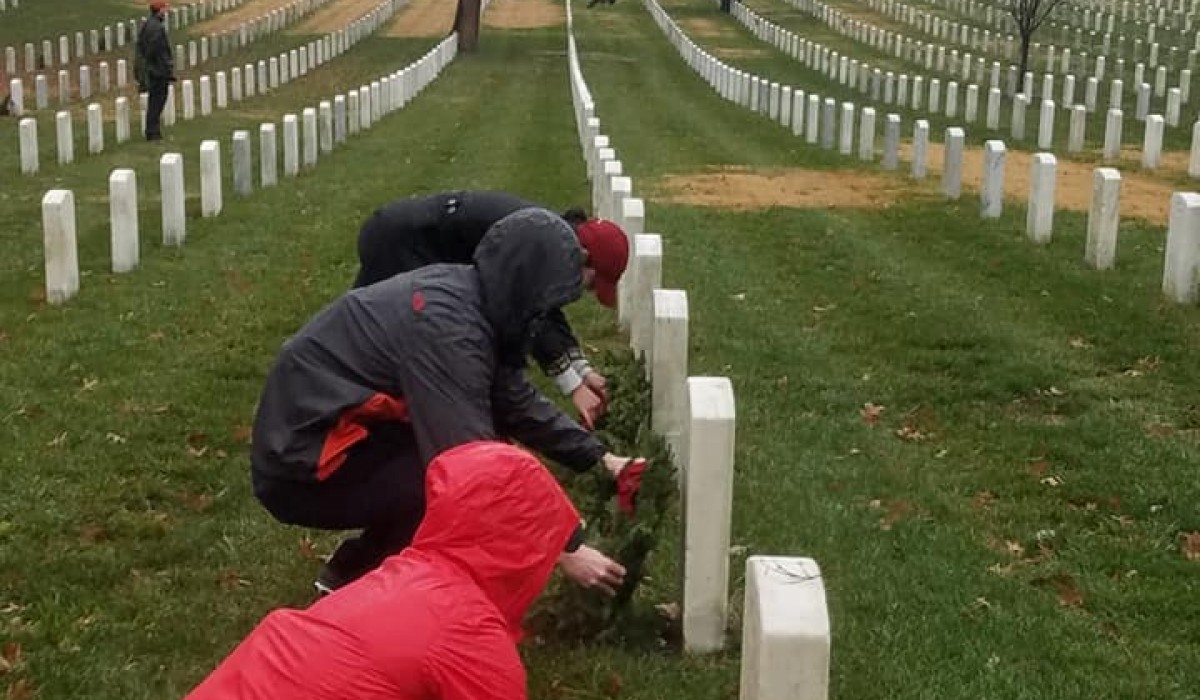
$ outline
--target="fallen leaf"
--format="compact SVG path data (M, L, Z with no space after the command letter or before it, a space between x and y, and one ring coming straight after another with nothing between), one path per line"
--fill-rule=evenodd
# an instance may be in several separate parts
M671 602L656 605L655 610L660 616L672 622L680 620L680 608L679 603Z
M864 404L860 411L860 415L867 424L873 426L879 422L881 415L886 407L868 402Z
M606 695L611 698L616 698L620 696L622 688L622 680L619 674L613 671L610 675L606 685L605 692Z
M215 499L210 494L204 493L193 493L189 491L185 491L178 496L185 506L195 512L202 513L208 510L212 505Z
M731 295L731 299L738 301L744 301L746 297L746 293L740 293Z
M32 700L36 695L36 691L31 681L25 678L22 678L9 685L6 694L6 700Z
M123 444L127 441L125 437L113 432L108 432L105 438L110 442L114 444Z
M1057 476L1048 476L1040 479L1040 483L1047 486L1056 487L1061 485L1064 483L1063 479Z
M231 436L234 441L240 443L248 444L251 442L252 430L249 426L241 425L237 425L232 428Z
M1066 607L1082 607L1084 600L1083 594L1079 589L1073 577L1068 574L1058 574L1053 576L1035 579L1032 583L1039 586L1049 587L1055 590L1058 596L1060 604Z
M1041 476L1047 473L1049 469L1049 463L1044 459L1039 458L1039 459L1033 461L1028 464L1027 468L1030 473L1035 476Z
M186 448L189 455L194 458L201 458L207 453L208 449L207 447L203 447L199 449L194 448L190 446Z
M23 650L20 644L15 642L7 642L0 651L0 674L6 673L20 666L23 659Z
M837 305L832 303L826 306L814 305L811 310L815 313L824 313L836 309Z
M984 490L976 493L972 498L972 505L977 510L985 510L994 504L996 498L995 494L988 490Z
M1005 541L1006 548L1010 555L1017 557L1023 556L1025 549L1019 542L1013 541Z
M186 441L189 446L199 448L207 442L208 437L206 433L200 432L192 432L187 435Z
M898 521L911 512L912 506L908 503L902 500L888 500L885 515L880 519L879 523L882 530L887 531L891 529Z
M910 442L920 442L926 440L928 436L916 429L910 426L903 426L895 431L895 435L901 439Z
M1066 392L1052 385L1047 391L1048 394L1052 396L1058 397L1065 396Z
M230 569L225 571L220 575L218 580L221 587L227 590L232 590L241 587L245 587L250 585L249 581L242 578L238 572Z
M90 391L94 389L99 383L99 379L93 378L85 378L81 387L81 391Z
M103 525L95 523L89 523L80 528L79 535L82 540L91 543L95 543L107 540L107 530Z
M1175 431L1174 426L1169 424L1148 424L1145 429L1148 435L1152 437L1164 438L1173 435Z
M307 536L302 537L299 543L299 549L301 557L307 560L316 560L320 558L316 550L315 544L311 538Z
M65 430L57 436L48 443L47 442L47 446L52 447L60 447L65 445L67 438L68 434Z
M1082 349L1086 348L1091 347L1091 344L1084 338L1080 336L1070 338L1069 344L1073 348L1078 349Z
M1181 553L1190 561L1200 561L1200 532L1191 532L1183 535L1181 546Z
M1145 373L1151 372L1157 369L1161 364L1161 360L1156 356L1145 356L1140 358L1135 365L1135 369Z

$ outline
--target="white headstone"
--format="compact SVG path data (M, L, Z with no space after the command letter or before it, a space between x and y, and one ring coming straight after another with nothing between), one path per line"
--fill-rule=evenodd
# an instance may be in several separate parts
M195 115L195 108L194 85L191 80L182 80L182 96L181 94L183 118L185 121L193 119Z
M348 102L348 119L347 123L348 129L348 134L353 135L359 131L361 120L360 115L359 92L356 90L350 90L347 96Z
M682 437L686 420L686 381L688 369L688 301L686 291L657 289L653 293L654 328L651 349L652 428L664 437L676 456L682 456L684 447Z
M1050 153L1039 153L1034 155L1031 168L1031 189L1027 214L1027 236L1036 243L1048 243L1051 238L1055 200L1056 182L1056 158Z
M22 80L18 78L10 79L10 88L11 110L13 116L21 117L24 112L24 97L23 84Z
M1181 107L1180 90L1177 88L1171 88L1168 92L1166 108L1166 123L1172 127L1178 127L1179 125Z
M1082 105L1076 105L1071 108L1070 128L1067 149L1069 153L1077 153L1082 151L1084 147L1087 112L1086 108Z
M1120 109L1110 109L1107 115L1105 136L1103 154L1104 159L1109 160L1114 160L1120 158L1120 150L1122 134L1122 129L1123 117Z
M73 125L71 114L65 111L56 112L56 127L57 159L59 164L71 164L74 160L74 146Z
M1173 302L1191 304L1197 301L1198 268L1200 268L1200 194L1193 192L1175 192L1172 197L1170 209L1162 286L1163 293Z
M740 686L740 700L827 700L829 693L831 630L822 575L818 563L811 559L794 557L750 556L746 563Z
M306 166L315 166L318 156L317 111L309 106L302 111L303 143L303 164Z
M979 89L976 84L970 84L967 88L965 106L964 118L967 124L973 124L977 121L978 115L978 103Z
M37 109L42 110L48 108L49 104L49 90L48 81L45 75L40 74L35 77L35 104Z
M1053 143L1054 127L1054 123L1056 108L1054 101L1047 99L1042 102L1041 107L1039 125L1038 147L1042 149L1050 149Z
M837 102L832 98L826 98L823 103L823 109L821 117L821 145L823 148L830 149L834 148L836 113Z
M221 166L219 141L210 140L202 142L200 150L201 184L201 215L206 218L218 216L221 212L223 207Z
M896 114L888 114L885 119L885 141L882 165L884 170L894 170L898 168L899 158L899 142L901 122L900 116Z
M985 143L985 151L983 167L983 184L981 188L981 215L985 218L998 218L1002 212L1004 189L1004 175L1006 155L1006 149L1004 143L998 140L990 140Z
M682 624L685 649L691 652L715 652L724 648L728 612L729 556L734 468L735 424L736 416L733 388L729 379L724 377L689 377L687 381L688 419L682 493L683 555L683 585Z
M76 233L75 203L72 191L55 189L47 192L42 201L45 283L46 301L53 305L63 304L78 293L80 281L78 263Z
M104 148L104 123L102 109L98 103L92 103L87 108L88 146L89 153L94 154L103 152Z
M988 93L987 114L987 118L986 125L989 130L998 130L1000 125L1000 114L1001 92L998 88L991 88Z
M859 147L858 152L860 160L868 162L874 160L875 142L875 113L874 109L867 107L862 110L859 133Z
M806 93L802 90L796 90L792 93L792 117L791 126L793 136L800 137L804 131L805 117Z
M853 152L853 137L855 118L855 104L848 102L843 102L841 112L839 151L840 155L851 155Z
M1191 147L1188 168L1188 175L1193 179L1200 179L1200 119L1193 124Z
M1026 112L1028 104L1027 96L1024 94L1019 94L1013 98L1013 110L1011 120L1011 134L1013 139L1018 140L1024 140Z
M1115 259L1118 230L1121 175L1115 168L1095 168L1093 176L1093 188L1087 226L1087 235L1085 253L1085 262L1092 267L1101 270L1111 269Z
M960 127L952 127L947 129L945 134L944 163L942 175L942 187L944 195L951 199L958 199L961 195L962 167L965 133Z
M926 177L927 169L927 160L929 125L927 120L916 120L914 127L914 132L912 148L913 156L911 167L911 176L916 179L922 179Z
M230 72L230 99L234 102L240 102L243 98L243 85L242 70L238 67L233 67ZM218 84L218 93L220 96L220 87Z
M634 238L634 244L632 250L633 263L635 267L630 334L631 346L636 354L646 354L647 369L651 369L654 327L653 308L653 291L662 286L662 262L663 252L661 235L653 234L636 234Z
M296 176L299 171L300 148L299 141L299 123L295 114L285 114L283 122L283 150L284 172L285 176Z
M22 118L19 123L19 139L21 166L21 172L25 174L36 174L39 170L39 151L37 121L32 118Z
M1149 115L1146 120L1142 157L1142 167L1146 169L1157 169L1160 165L1164 127L1164 121L1161 115Z
M199 86L199 90L200 112L201 116L206 116L211 114L212 108L212 86L209 76L205 75L200 77Z
M247 196L252 193L253 187L252 172L253 168L250 135L248 131L238 130L233 133L232 140L233 172L233 187L236 194L242 196Z
M109 183L112 272L117 273L129 272L137 268L139 261L139 219L137 183L135 170L129 169L117 169L110 174Z
M1137 88L1136 109L1135 118L1139 121L1144 121L1149 112L1150 94L1150 86L1146 83L1140 83Z
M277 172L277 146L276 129L274 123L265 123L260 125L260 177L261 183L264 188L276 185L278 181Z
M806 133L805 137L806 143L814 145L818 143L818 137L820 121L821 98L817 95L811 93L808 97L807 113L805 121L805 125Z
M333 109L332 104L328 101L321 101L319 104L319 133L320 149L322 153L327 154L332 152L334 144L333 113Z

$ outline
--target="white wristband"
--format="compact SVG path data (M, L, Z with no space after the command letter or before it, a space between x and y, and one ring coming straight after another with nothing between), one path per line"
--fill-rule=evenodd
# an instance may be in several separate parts
M553 376L553 380L555 384L564 395L569 395L575 391L583 382L579 374L573 369L569 368L561 373Z

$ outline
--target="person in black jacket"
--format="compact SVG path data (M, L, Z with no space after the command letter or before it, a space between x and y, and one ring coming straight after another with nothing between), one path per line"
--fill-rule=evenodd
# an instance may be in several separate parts
M262 391L252 433L252 480L256 496L271 514L284 523L322 529L363 529L362 535L345 540L319 573L316 586L325 593L360 577L408 545L424 514L424 476L427 465L444 450L476 440L512 439L580 473L600 463L615 479L632 460L612 455L592 433L575 423L530 384L524 372L527 347L548 314L582 296L584 254L576 236L560 216L541 208L523 208L495 223L475 249L471 264L431 264L346 293L320 312L284 344ZM619 586L625 571L603 554L582 545L579 532L560 561L566 574L580 584L610 590Z
M434 263L469 263L482 238L492 225L514 211L539 205L508 193L493 191L453 191L398 200L376 210L361 228L357 243L360 267L354 282L355 289ZM584 425L590 429L603 414L606 405L605 378L591 366L561 309L551 310L531 343L531 355L564 395L569 395ZM575 209L562 214L575 231L588 257L585 263L585 285L593 290L599 302L609 307L616 306L616 286L628 263L629 245L627 234L610 221L587 217L582 210Z
M145 136L148 141L161 140L161 115L165 107L170 83L175 82L174 59L165 23L168 4L163 0L152 0L149 5L150 15L141 26L136 43L135 75L140 91L148 93L145 127Z

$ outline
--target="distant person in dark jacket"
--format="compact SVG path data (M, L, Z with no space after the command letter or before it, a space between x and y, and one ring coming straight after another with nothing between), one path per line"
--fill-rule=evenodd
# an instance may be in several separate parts
M418 268L437 263L470 263L481 240L492 225L514 211L538 205L509 193L493 191L453 191L398 200L376 210L361 228L358 241L360 268L353 286L363 287ZM606 403L606 379L591 366L561 309L551 309L531 344L531 355L564 395L569 395L584 425L591 428L603 414ZM585 252L584 286L593 290L598 300L607 307L615 307L617 285L626 268L630 254L627 234L610 221L588 217L582 210L574 209L562 215L571 224Z
M161 115L165 107L170 83L175 82L174 59L165 23L168 3L163 0L152 0L149 5L150 15L141 26L136 43L135 75L140 91L148 93L145 132L146 139L150 141L161 140Z
M584 252L567 222L544 208L523 208L503 218L487 231L469 264L431 264L349 292L321 311L283 346L262 393L253 429L252 476L256 497L281 522L320 529L363 529L361 536L345 540L319 573L316 586L326 593L360 577L409 544L424 514L424 479L427 466L440 452L475 440L512 439L580 473L601 462L615 479L632 460L610 454L594 435L571 420L529 383L524 370L529 343L549 314L582 295ZM560 560L566 574L581 585L611 590L619 586L625 571L601 553L575 542Z

